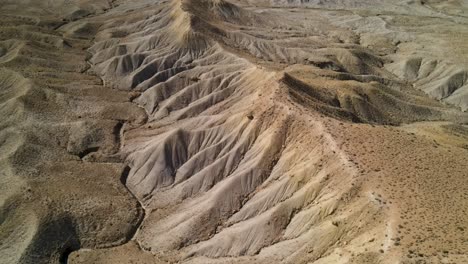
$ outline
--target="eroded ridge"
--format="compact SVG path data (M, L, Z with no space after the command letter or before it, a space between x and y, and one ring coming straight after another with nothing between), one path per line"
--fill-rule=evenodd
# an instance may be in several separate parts
M142 92L135 102L146 109L149 123L125 133L124 151L131 168L126 184L144 205L147 215L134 240L160 262L216 263L221 262L252 263L275 262L298 263L312 262L375 263L408 258L400 246L410 247L412 238L405 240L398 229L404 223L400 203L409 197L395 195L381 185L394 185L385 181L379 183L381 172L369 163L374 152L386 152L378 143L364 153L349 148L347 129L353 133L381 133L378 124L397 124L431 120L466 122L467 115L433 100L386 70L389 59L359 44L361 35L337 26L335 22L321 16L304 18L305 13L290 17L281 11L244 8L225 1L166 1L125 15L109 14L98 35L98 42L91 48L93 67L110 86ZM91 253L89 259L104 261L106 254L120 254L118 249ZM381 138L389 137L395 129L385 128ZM406 141L412 134L402 133L396 140ZM363 160L357 163L355 155L360 152ZM425 173L416 169L416 177L422 177ZM388 168L389 177L395 172Z
M461 3L442 4L438 1L392 2L380 1L381 8L369 10L369 1L311 1L135 0L89 3L85 1L74 7L67 6L64 21L43 23L49 35L33 54L60 59L56 64L27 57L42 68L32 77L12 66L5 70L6 103L30 90L49 91L51 85L37 86L38 82L55 76L55 89L38 97L27 95L25 120L47 117L36 130L41 134L46 128L64 126L69 130L53 130L46 134L67 138L56 147L47 136L40 153L61 153L46 160L50 167L35 165L30 167L47 176L35 190L53 190L37 196L43 199L52 195L64 214L48 214L59 223L7 237L13 246L1 250L26 263L38 253L44 262L93 263L307 263L463 263L467 261L466 218L468 115L444 101L464 109L466 79L461 51L440 45L441 40L421 43L446 27L460 33L455 24L467 23L463 15L457 15L452 7L465 8ZM13 234L14 213L24 212L13 205L33 205L15 197L22 187L17 181L19 187L8 193L10 210L1 227ZM7 40L0 50L0 62L10 63L27 47L35 47L36 42L16 45L15 40ZM433 31L419 31L413 26L431 22L442 22ZM39 254L39 243L50 237L54 244ZM64 186L73 186L77 196L70 199ZM58 169L70 156L74 165ZM10 113L17 113L18 106L5 105ZM56 225L72 229L56 233ZM37 214L25 213L32 224ZM444 53L434 57L431 52L440 48ZM145 213L141 223L142 212L133 197L137 198ZM31 110L31 101L44 107ZM118 181L119 173L130 193ZM42 36L28 31L27 38ZM69 125L88 121L79 128ZM100 206L88 200L96 196ZM36 26L38 21L21 19Z

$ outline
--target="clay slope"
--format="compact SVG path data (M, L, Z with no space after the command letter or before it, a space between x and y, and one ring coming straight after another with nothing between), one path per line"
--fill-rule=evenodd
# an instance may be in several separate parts
M370 1L313 1L135 0L101 3L79 1L70 6L48 6L65 14L56 16L38 11L24 10L34 20L7 17L11 26L3 27L0 62L2 66L2 110L10 119L1 122L3 137L6 191L2 195L0 251L8 263L441 263L467 263L467 206L468 114L464 112L466 82L464 48L444 47L440 30L449 28L463 37L465 17L453 11L464 6L456 1L445 5L435 1L421 3L383 2L380 8L371 8ZM441 25L419 30L419 25L437 20ZM432 55L438 47L444 54ZM7 10L18 9L12 2ZM431 45L423 41L435 38Z
M431 99L385 69L392 59L359 44L359 34L342 28L325 16L312 16L305 10L291 16L289 12L241 7L222 1L169 1L124 14L116 9L104 16L96 44L92 47L94 70L115 87L143 92L134 102L147 109L148 123L125 134L124 150L131 168L126 184L143 204L147 214L134 240L146 253L141 255L124 247L74 255L77 262L93 261L100 263L121 251L130 250L131 258L155 256L153 261L199 263L280 263L385 263L400 260L407 262L443 258L459 261L466 258L464 245L457 231L466 212L438 212L421 198L414 200L416 218L407 219L406 203L414 198L409 192L398 193L399 188L406 189L414 181L421 178L421 197L439 197L423 193L438 184L439 174L428 174L417 162L406 162L405 167L413 175L401 179L394 167L411 155L399 145L422 147L421 155L433 160L439 155L446 157L448 151L455 151L454 165L439 165L444 172L450 167L461 169L467 157L467 151L450 145L435 149L430 141L421 137L415 143L412 134L380 125L387 124L396 125L421 121L446 121L458 124L467 122L467 115ZM438 223L426 222L426 226L432 230L442 224L455 242L449 254L440 242L440 231L425 231L422 244L414 227L429 215L440 215ZM455 169L456 180L442 183L440 193L453 188L455 197L463 200L466 183L463 171ZM378 135L373 143L351 149L349 144L361 143L372 134ZM392 164L381 168L375 167L383 161ZM453 219L441 220L445 213L453 215ZM451 199L439 199L448 207ZM465 202L458 202L456 206L461 209ZM374 161L375 153L383 153ZM382 144L389 139L393 144Z

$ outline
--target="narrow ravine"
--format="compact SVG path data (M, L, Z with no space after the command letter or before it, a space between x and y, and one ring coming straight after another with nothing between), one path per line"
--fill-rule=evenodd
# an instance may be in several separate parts
M121 246L133 240L139 229L141 224L144 220L146 215L144 206L141 202L126 185L126 182L131 169L128 165L125 165L119 178L121 183L126 190L132 197L137 202L136 207L139 217L135 222L130 223L130 229L126 235L125 240L110 244L113 244L109 246L98 246L99 249L112 248ZM118 146L118 151L112 156L121 156L122 140L124 139L125 131L129 127L135 128L134 120L118 120L118 123L113 130L112 133L115 137L116 143ZM109 1L109 8L105 9L103 13L97 14L91 14L70 22L77 24L84 20L91 20L96 16L103 16L107 12L111 12L115 6L113 1ZM105 83L104 80L94 73L92 71L93 64L88 60L93 56L90 52L86 51L87 55L85 56L88 67L86 69L83 73L89 74L101 79L102 88L113 90L109 87L105 87ZM63 253L60 259L60 263L69 263L69 256L75 252L78 252L82 250L89 250L89 248L78 248L80 249L67 250ZM91 153L99 151L99 147L92 147L79 154L81 160ZM140 108L137 104L132 101L136 98L135 92L127 92L129 100L135 107ZM95 40L95 36L88 36L88 40L91 45L81 48L87 51ZM144 120L148 120L146 116L140 116L137 126L145 126ZM60 31L60 27L66 27L67 23L63 23L54 30ZM125 160L122 158L118 158L117 162L124 164ZM146 113L142 107L141 113Z

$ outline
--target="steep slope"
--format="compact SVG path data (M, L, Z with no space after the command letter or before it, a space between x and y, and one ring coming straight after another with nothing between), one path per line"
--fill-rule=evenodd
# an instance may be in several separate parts
M464 222L463 202L457 203L457 210L436 211L429 201L436 200L449 208L450 199L436 199L447 190L454 189L454 199L462 199L467 183L462 169L467 157L466 149L436 148L421 137L415 142L412 135L380 124L394 124L433 120L467 123L467 115L428 98L386 70L387 58L359 44L359 35L339 27L323 16L311 17L306 10L293 15L284 11L243 8L223 1L174 1L145 6L144 11L135 10L123 15L117 8L102 18L98 42L92 47L94 70L118 88L136 90L143 93L134 101L147 110L148 124L126 132L124 150L131 169L125 183L143 204L147 214L134 240L142 249L152 253L154 261L200 263L263 263L267 262L304 263L390 263L398 259L406 262L444 258L457 262L466 259L466 248L457 232ZM421 147L420 155L429 161L453 151L457 153L450 164L438 163L443 172L452 167L456 180L439 184L438 174L427 174L418 162L405 162L403 167L412 173L407 184L398 176L401 172L394 168L408 157L410 148ZM118 254L128 246L109 250L76 253L74 261L85 263L89 261L106 262L106 254ZM440 236L443 231L457 241L449 251L434 239L421 237L415 227L416 222L437 231L423 232L424 236ZM428 214L438 218L437 228L430 222L417 222ZM399 188L415 192L422 196L406 207L413 198L408 192L396 193ZM409 221L406 215L413 207L420 211ZM352 144L361 144L370 135L374 135L367 145L353 148ZM411 187L414 180L420 183L420 193ZM130 259L138 258L139 253L131 251ZM413 248L422 238L426 242ZM446 213L454 217L442 220ZM427 189L437 192L426 195ZM119 37L116 32L128 32ZM123 3L119 8L128 9Z
M36 3L25 1L3 1L0 31L0 108L5 118L0 123L2 177L0 197L0 263L416 263L468 263L466 236L468 221L467 132L468 114L459 110L466 105L465 34L466 17L456 12L466 7L462 2L418 1L379 1L380 7L367 1L237 1L215 0L44 1ZM440 32L450 27L450 34L460 34L459 42L444 47L446 36ZM440 25L421 28L436 21Z

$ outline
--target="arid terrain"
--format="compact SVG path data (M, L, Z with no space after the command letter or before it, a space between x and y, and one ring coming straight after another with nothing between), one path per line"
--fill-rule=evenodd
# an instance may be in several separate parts
M468 1L462 0L62 0L0 0L0 249L0 264L67 263L71 264L232 263L395 264L468 263Z

